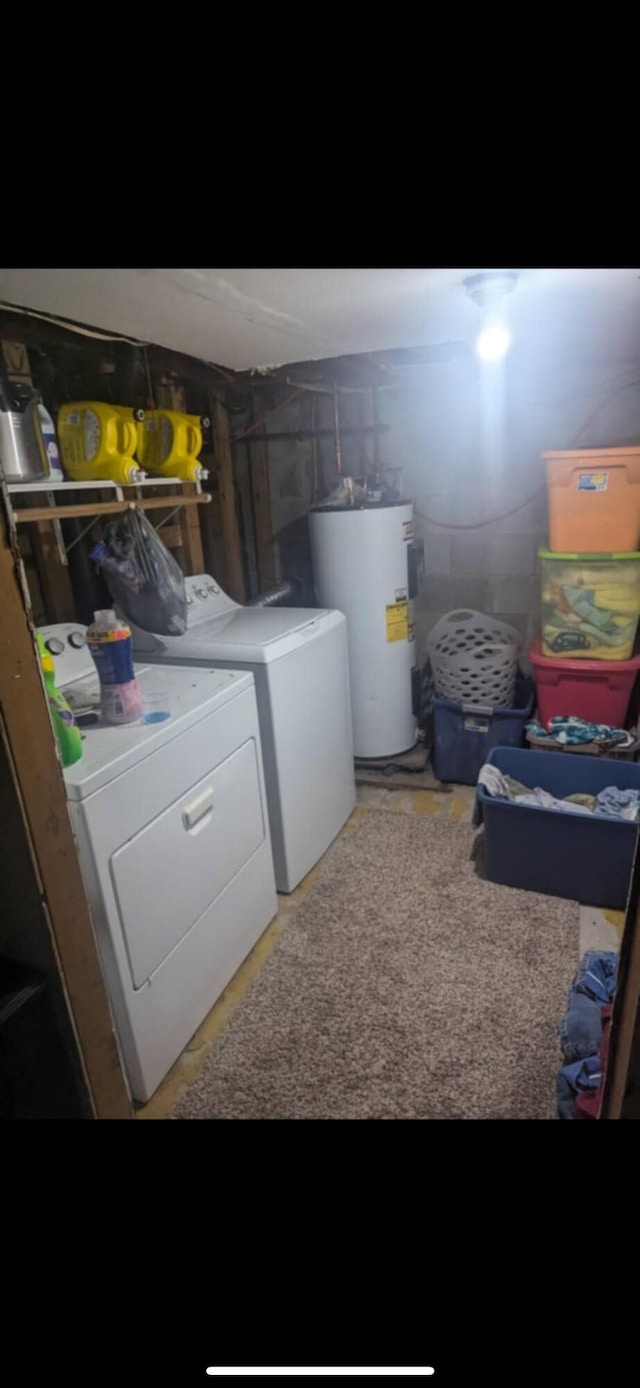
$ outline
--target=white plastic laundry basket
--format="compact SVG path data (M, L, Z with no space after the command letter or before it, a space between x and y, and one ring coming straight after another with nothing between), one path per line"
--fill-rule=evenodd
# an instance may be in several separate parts
M445 615L430 632L427 645L437 695L472 705L488 705L496 707L512 707L520 642L519 633L509 625L484 614L469 610L458 610Z

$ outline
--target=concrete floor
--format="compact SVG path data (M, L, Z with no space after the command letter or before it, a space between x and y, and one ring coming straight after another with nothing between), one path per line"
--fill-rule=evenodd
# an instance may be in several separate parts
M181 1094L195 1079L203 1065L211 1047L280 938L315 879L317 868L312 870L296 890L288 896L280 895L278 913L212 1009L149 1103L138 1110L137 1117L147 1119L165 1119L169 1117ZM341 834L351 834L370 808L402 813L444 817L454 821L469 822L476 787L456 786L441 790L419 789L400 790L361 783L356 790L358 803ZM625 913L580 905L580 954L589 949L619 949Z

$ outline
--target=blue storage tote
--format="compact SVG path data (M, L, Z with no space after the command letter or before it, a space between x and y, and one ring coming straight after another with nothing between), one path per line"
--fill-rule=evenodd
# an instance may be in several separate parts
M478 786L477 806L484 830L487 879L497 883L575 900L583 904L619 909L625 909L639 826L601 814L581 815L517 804L491 797L483 786ZM575 755L564 757L552 752L501 747L493 750L486 760L497 769L531 788L540 787L559 799L576 792L596 795L607 786L640 790L640 765L599 757Z
M515 707L511 708L483 708L436 696L432 700L434 715L433 748L432 756L434 775L439 781L475 785L481 766L487 761L490 751L497 746L522 746L524 742L524 724L532 718L535 704L535 682L519 674L516 685Z

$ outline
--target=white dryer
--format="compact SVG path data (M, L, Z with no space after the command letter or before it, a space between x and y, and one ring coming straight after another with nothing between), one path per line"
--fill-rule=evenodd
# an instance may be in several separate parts
M168 694L171 716L161 723L84 727L83 759L63 771L84 879L124 1061L134 1099L147 1101L275 914L277 907L254 683L250 673L177 666L170 669L135 664L142 694ZM86 628L74 623L40 628L55 663L56 681L75 711L94 719L99 692L96 669L84 642Z
M182 636L168 637L146 633L132 625L136 656L151 661L203 664L213 662L218 669L246 669L255 677L277 890L290 893L317 862L339 832L355 805L355 795L346 620L342 613L332 610L244 607L234 602L209 575L187 577L188 627Z

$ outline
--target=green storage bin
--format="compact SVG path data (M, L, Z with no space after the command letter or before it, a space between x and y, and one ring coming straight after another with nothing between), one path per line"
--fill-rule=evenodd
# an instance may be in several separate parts
M542 653L550 658L627 661L632 655L640 613L640 553L595 554L585 555L554 552L540 548Z

